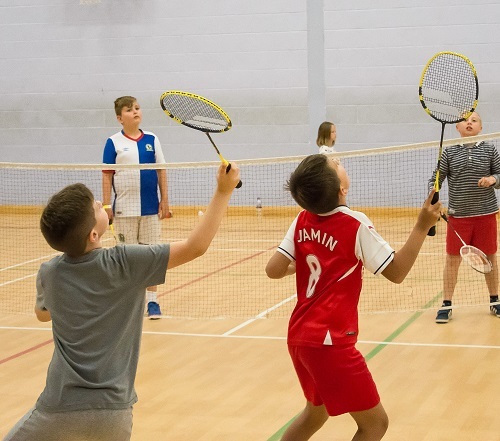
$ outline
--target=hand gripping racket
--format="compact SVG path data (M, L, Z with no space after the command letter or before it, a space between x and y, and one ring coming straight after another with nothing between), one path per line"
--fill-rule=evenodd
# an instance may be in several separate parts
M448 224L457 236L463 245L460 250L460 254L463 260L475 270L479 272L484 274L488 273L492 271L492 265L484 252L474 246L468 245L465 242L458 233L449 222L446 214L441 214L441 216Z
M110 230L115 240L115 243L118 243L114 228L114 224L113 223L114 219L110 219L108 223L109 223ZM106 209L110 209L113 207L110 205L103 205L103 208Z
M207 136L223 164L226 165L226 172L230 171L231 165L222 155L210 135L210 133L218 133L228 131L232 126L231 120L224 110L209 100L201 96L186 92L173 90L164 92L160 98L160 104L165 113L177 122L193 129L204 132ZM235 188L240 188L242 184L240 180Z
M452 52L439 52L429 60L423 71L419 86L419 99L425 111L433 118L441 123L441 133L438 157L434 187L436 191L432 200L433 205L439 200L439 170L443 147L442 149L445 125L451 123L457 123L468 118L477 106L478 96L478 81L476 71L470 60L463 55ZM434 236L436 231L434 225L428 232L428 236Z

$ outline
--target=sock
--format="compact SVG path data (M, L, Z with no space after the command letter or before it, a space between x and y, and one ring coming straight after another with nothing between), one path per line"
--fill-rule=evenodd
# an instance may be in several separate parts
M443 300L442 306L445 307L451 307L452 305L452 301L450 300Z
M494 303L499 301L499 296L497 295L492 295L494 296L490 296L490 303Z
M157 294L155 291L151 291L147 290L146 293L146 297L147 303L152 302L156 302L157 304Z

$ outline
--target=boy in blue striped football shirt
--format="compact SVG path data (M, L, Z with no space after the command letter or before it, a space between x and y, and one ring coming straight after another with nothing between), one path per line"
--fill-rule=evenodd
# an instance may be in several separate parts
M145 244L150 245L159 243L160 237L160 220L171 217L169 207L166 170L138 169L128 170L104 170L102 183L103 197L103 204L110 220L114 225L119 243L130 244ZM136 99L131 96L124 96L116 99L114 105L117 120L122 124L123 129L106 140L103 156L103 164L136 164L165 163L160 143L156 135L151 132L144 131L139 127L142 121L142 110ZM148 317L152 319L159 319L162 314L157 299L157 286L150 286L146 290ZM111 203L113 189L115 197L113 203Z

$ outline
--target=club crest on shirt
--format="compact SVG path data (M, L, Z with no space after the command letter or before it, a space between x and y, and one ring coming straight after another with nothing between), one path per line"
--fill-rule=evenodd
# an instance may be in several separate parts
M148 151L153 151L153 146L150 144L146 144L145 148L147 152Z

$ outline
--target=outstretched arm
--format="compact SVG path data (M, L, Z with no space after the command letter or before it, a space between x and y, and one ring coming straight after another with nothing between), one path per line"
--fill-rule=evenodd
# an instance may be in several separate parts
M404 246L397 252L396 252L392 261L383 271L382 275L392 282L397 283L401 283L406 277L413 265L416 259L430 227L436 223L440 216L442 207L441 202L437 202L433 205L431 201L435 191L432 190L426 200L419 214L417 221Z
M200 223L192 230L187 239L177 242L170 243L170 254L168 268L170 269L188 262L202 255L206 252L218 229L227 207L232 193L240 179L239 167L233 162L230 171L226 173L226 166L222 164L219 168L217 176L217 187L213 196L204 214L200 219Z

